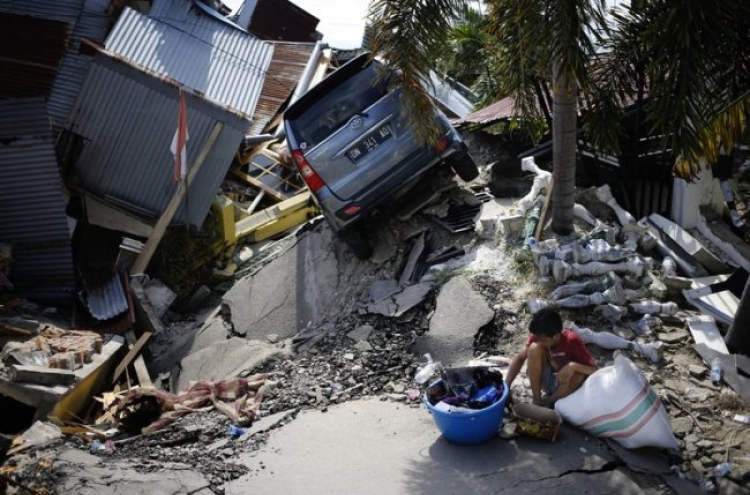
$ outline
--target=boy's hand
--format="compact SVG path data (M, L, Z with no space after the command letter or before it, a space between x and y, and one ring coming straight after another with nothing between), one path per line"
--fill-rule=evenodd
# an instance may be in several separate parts
M556 378L558 385L562 387L566 386L576 372L573 368L572 363L568 363L558 370L556 374Z

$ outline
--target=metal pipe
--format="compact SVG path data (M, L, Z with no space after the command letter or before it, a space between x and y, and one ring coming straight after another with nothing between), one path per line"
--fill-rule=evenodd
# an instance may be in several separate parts
M289 101L290 105L300 98L309 88L310 83L315 73L323 50L329 48L328 44L321 41L317 41L315 46L306 66ZM283 125L279 125L274 135L275 139L280 139L284 137L285 133Z

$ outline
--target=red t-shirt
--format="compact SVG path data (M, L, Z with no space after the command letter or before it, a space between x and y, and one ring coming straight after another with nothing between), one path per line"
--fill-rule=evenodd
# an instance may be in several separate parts
M548 350L548 357L554 368L558 370L570 362L575 362L583 365L595 367L596 363L594 359L579 336L569 329L562 329L562 338L556 346ZM528 347L532 343L536 341L536 337L532 334L527 338L526 345Z

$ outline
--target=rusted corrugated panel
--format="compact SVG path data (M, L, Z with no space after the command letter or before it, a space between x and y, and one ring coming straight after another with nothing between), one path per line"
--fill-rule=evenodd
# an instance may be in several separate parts
M177 120L179 96L177 87L137 69L122 61L100 54L94 60L66 128L83 137L86 144L74 167L77 180L87 190L105 199L130 208L134 212L145 210L157 217L164 209L178 187L172 178L173 157L170 148ZM175 216L175 223L183 223L187 220L194 225L201 225L241 142L249 122L192 94L187 95L187 114L189 137L187 148L188 163L192 164L202 149L215 123L221 120L225 125L190 188L187 198Z
M202 38L170 25L171 20L147 17L126 7L105 42L107 51L148 71L176 81L180 84L204 95L207 100L251 118L254 112L271 58L273 50L271 46L246 33L214 21L217 27L211 32L204 34Z
M0 241L12 243L13 249L10 277L16 288L28 297L55 298L71 298L74 288L74 275L70 237L61 182L54 147L54 143L45 104L42 98L0 100L0 212Z
M512 118L514 115L515 109L514 100L509 96L490 105L469 114L461 119L453 120L454 125L472 124L479 125L485 125Z
M266 126L293 91L315 47L315 43L301 43L273 42L274 52L255 112L252 125L247 133L254 135L263 133Z
M38 18L26 15L0 13L0 44L3 48L3 54L0 60L0 94L0 98L18 98L49 95L61 60L65 52L72 25L68 23Z

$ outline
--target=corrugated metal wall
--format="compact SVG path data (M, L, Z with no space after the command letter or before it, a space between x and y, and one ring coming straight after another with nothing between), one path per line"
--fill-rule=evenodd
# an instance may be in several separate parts
M97 55L93 63L71 117L71 124L66 127L86 140L83 151L73 168L78 177L72 178L86 189L106 199L114 199L123 204L130 204L158 215L162 212L175 192L177 185L172 179L173 158L170 147L177 122L179 94L177 88L105 55ZM185 202L175 217L174 223L190 223L197 226L201 225L241 143L248 122L192 95L188 95L187 104L189 139L187 147L188 163L192 164L206 142L215 122L222 121L225 126L188 192L188 216L185 215Z
M91 56L78 53L82 39L86 39L101 43L105 40L109 25L110 18L106 13L110 0L85 0L79 16L75 23L68 52L63 58L49 98L48 109L55 127L63 127L72 109L91 63Z
M152 19L126 7L105 42L105 48L109 51L161 76L167 76L185 86L201 93L210 101L251 118L260 94L273 51L273 47L247 34L214 20L208 29L194 33L178 25L173 28L174 20ZM190 17L197 23L203 20L197 13Z
M73 106L77 94L86 76L91 57L79 53L80 40L84 38L103 43L109 24L109 17L106 13L111 0L0 0L0 12L31 16L43 19L53 20L71 24L73 28L66 53L62 59L48 99L48 111L55 127L62 127Z
M71 298L75 282L70 238L63 194L54 147L54 143L45 104L42 98L0 100L0 242L10 242L13 247L13 261L10 274L12 281L18 290L30 297L51 298Z

